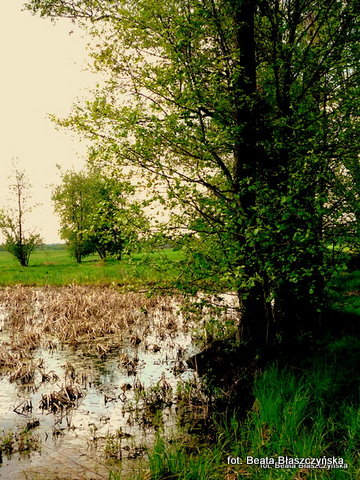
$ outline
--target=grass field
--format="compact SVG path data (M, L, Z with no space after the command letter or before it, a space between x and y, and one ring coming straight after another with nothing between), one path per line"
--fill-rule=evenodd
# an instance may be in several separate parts
M77 264L75 260L69 256L69 252L65 250L39 249L32 254L28 267L21 267L16 259L6 251L0 251L0 285L14 285L18 284L27 285L65 285L74 283L79 284L115 284L132 286L151 285L155 283L162 283L175 278L178 274L177 264L181 259L181 252L171 249L163 249L153 253L135 253L130 256L125 256L121 261L110 259L104 262L96 255L85 258L81 264Z

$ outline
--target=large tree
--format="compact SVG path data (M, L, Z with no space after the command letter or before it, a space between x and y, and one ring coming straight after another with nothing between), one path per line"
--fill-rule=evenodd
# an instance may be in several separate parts
M94 140L93 161L102 164L105 158L121 167L138 167L156 182L167 186L164 201L173 211L173 225L195 233L189 246L192 281L212 276L237 290L242 304L240 332L242 340L260 346L273 344L276 338L288 339L307 321L319 318L323 304L327 238L324 226L332 212L341 170L351 171L358 158L357 139L350 146L346 141L351 132L357 105L356 84L359 51L356 40L357 16L353 2L333 0L176 0L99 1L95 0L30 0L27 5L30 10L52 18L69 17L82 23L97 40L93 53L95 68L108 72L109 81L86 106L78 106L71 117L59 123L74 128ZM342 202L343 213L352 213L350 203Z

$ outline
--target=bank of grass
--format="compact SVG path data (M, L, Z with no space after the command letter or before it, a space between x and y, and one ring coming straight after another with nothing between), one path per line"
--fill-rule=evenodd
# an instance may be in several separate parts
M81 264L77 264L75 260L71 258L67 250L48 249L38 250L33 253L28 267L21 267L15 258L6 251L0 251L0 285L34 285L38 286L51 285L56 286L72 284L113 284L133 287L156 284L161 284L176 279L178 275L177 263L181 260L181 251L169 248L150 253L134 253L130 256L125 254L121 261L113 259L102 261L95 255L84 258Z
M149 453L149 470L144 474L138 474L137 479L158 480L235 480L240 479L263 480L323 480L327 479L342 480L354 480L359 477L360 419L359 405L356 401L352 384L357 375L360 344L358 339L348 336L330 343L315 355L310 366L289 367L273 364L256 377L254 388L255 401L246 418L241 420L235 411L225 413L222 419L218 415L215 425L214 441L210 444L195 444L194 439L188 441L180 440L168 444L159 436L154 447ZM247 462L247 457L258 458L277 458L282 456L292 458L317 458L325 462L331 457L342 458L347 465L346 469L318 469L300 468L289 469L264 468ZM114 473L110 478L116 480L122 478ZM237 463L232 465L230 457Z
M160 434L153 448L149 449L147 470L130 478L140 480L237 480L241 479L260 480L352 480L360 478L360 408L359 396L360 340L356 326L360 319L359 308L360 271L340 275L332 284L333 300L333 311L324 321L323 331L311 344L303 345L304 351L292 352L288 355L280 355L278 360L269 364L256 374L253 388L254 402L245 417L240 416L236 407L232 406L225 411L214 415L213 428L210 441L180 433L172 442L166 442ZM247 461L247 457L258 458L314 458L325 463L322 468L264 468ZM348 468L327 468L328 459L334 458L346 464ZM111 474L111 480L121 480L119 474Z

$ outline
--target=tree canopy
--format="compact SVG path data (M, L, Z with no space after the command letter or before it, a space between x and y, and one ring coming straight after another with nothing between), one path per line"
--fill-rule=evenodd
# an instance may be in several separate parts
M147 222L139 203L135 201L129 201L129 197L134 193L134 188L127 182L118 180L119 178L103 175L94 171L89 170L80 172L68 171L62 175L62 183L54 189L52 198L55 204L55 211L59 214L61 225L60 233L62 238L67 241L72 254L79 264L84 256L97 252L102 260L110 256L120 259L123 251L129 252L134 247L140 233L144 234L147 227Z
M188 245L189 257L187 284L203 283L210 276L238 291L242 307L240 332L242 340L260 346L291 338L307 321L319 319L324 301L324 282L331 272L327 251L329 243L334 241L334 231L341 230L344 236L356 235L359 220L358 201L358 139L356 133L359 92L358 82L359 46L357 39L358 18L355 2L332 0L130 0L115 1L83 0L29 0L26 8L50 18L68 17L80 22L95 38L92 54L95 68L108 73L108 81L95 92L93 101L75 107L72 116L58 123L78 131L92 140L92 162L100 166L111 163L120 168L138 168L152 185L167 185L161 200L172 212L172 226L190 232Z

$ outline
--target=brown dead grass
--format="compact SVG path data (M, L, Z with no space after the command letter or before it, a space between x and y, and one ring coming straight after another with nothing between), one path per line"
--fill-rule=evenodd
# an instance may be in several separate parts
M148 297L142 293L132 292L124 293L110 287L73 285L65 287L53 287L37 288L24 286L8 287L0 289L0 303L6 312L5 326L14 336L15 344L21 345L27 349L37 348L46 338L58 339L62 343L74 344L92 342L109 335L128 336L140 326L148 325L151 319L155 318L157 311L167 312L167 316L172 319L169 324L176 324L174 320L176 316L173 303L169 297Z
M120 349L124 341L143 338L145 334L155 328L164 334L176 329L177 307L173 297L147 297L144 293L132 292L124 293L110 287L72 285L65 287L46 287L42 288L23 286L0 288L0 306L3 319L3 332L5 336L0 349L0 374L9 375L10 381L25 385L35 383L35 378L41 378L43 382L52 380L53 376L43 370L42 364L34 364L32 352L39 347L53 349L65 344L76 348L81 347L82 352L102 357ZM129 359L124 368L131 374L135 374L138 366L136 359ZM56 399L48 397L49 405L56 404ZM70 382L74 380L67 371Z

